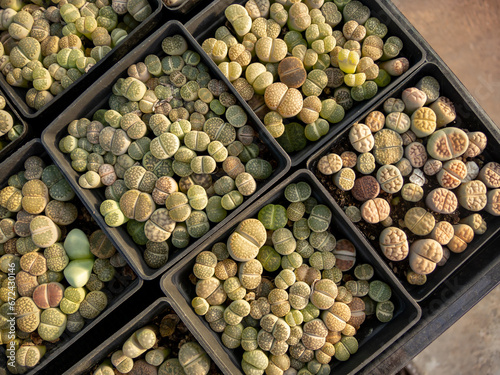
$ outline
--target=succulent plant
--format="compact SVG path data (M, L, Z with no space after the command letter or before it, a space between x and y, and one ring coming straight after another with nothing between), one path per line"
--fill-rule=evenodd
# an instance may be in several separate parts
M87 319L92 319L96 317L107 307L108 301L105 293L101 291L91 291L86 295L85 299L81 302L79 311L82 316Z
M50 308L45 310L41 313L40 320L40 324L38 327L38 333L43 340L50 341L54 341L59 338L66 328L67 318L65 314L61 312L58 308Z

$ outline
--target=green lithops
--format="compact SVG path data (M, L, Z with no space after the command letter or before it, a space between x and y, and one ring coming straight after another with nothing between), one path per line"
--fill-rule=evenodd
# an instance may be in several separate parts
M108 300L105 293L101 291L91 291L86 295L85 299L81 302L79 311L82 316L87 319L92 319L98 316L106 307L108 303Z
M267 237L266 231L264 226L260 221L253 219L247 219L239 224L234 233L228 238L227 246L229 253L235 260L242 261L247 261L255 258L258 254L259 250L264 244Z
M62 311L57 308L50 308L45 310L41 313L40 320L40 324L38 327L38 333L43 340L50 341L54 341L58 339L64 331L66 327L67 321L67 317Z

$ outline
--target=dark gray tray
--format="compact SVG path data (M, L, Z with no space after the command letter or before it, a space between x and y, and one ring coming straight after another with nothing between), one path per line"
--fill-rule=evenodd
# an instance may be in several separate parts
M218 333L212 331L205 319L195 314L191 306L191 300L196 296L195 289L189 278L197 255L202 251L210 249L214 243L226 240L229 235L242 220L252 217L256 217L258 212L264 205L277 203L283 199L283 192L287 185L301 181L305 181L311 185L314 197L322 204L327 205L332 211L333 215L331 227L336 239L347 238L352 241L357 250L357 263L369 262L375 268L375 278L384 281L390 285L393 293L391 299L395 305L394 319L384 325L375 319L364 323L356 336L359 342L359 350L347 362L331 361L332 374L354 374L360 369L366 366L370 367L371 361L411 327L417 323L421 315L421 309L411 298L394 276L380 260L363 238L353 235L344 219L328 193L309 170L302 169L285 179L268 193L242 212L217 233L212 236L200 246L167 272L161 279L160 286L172 302L172 306L178 314L183 314L184 322L192 332L197 332L200 337L200 342L211 351L209 353L226 375L243 374L240 366L242 349L231 350L224 347Z
M354 121L362 122L369 112L375 110L380 110L383 103L387 98L392 97L400 98L402 91L406 88L414 86L422 77L429 75L437 79L441 87L441 95L447 97L454 103L457 114L457 120L449 126L455 126L472 131L482 131L487 135L488 144L483 154L487 160L494 161L500 160L500 131L496 126L487 116L482 109L478 109L471 106L473 99L465 89L459 87L451 80L453 77L446 67L432 63L426 63L407 80L374 104L362 115ZM500 230L500 217L495 217L485 212L481 212L488 224L488 230L482 235L476 235L465 251L459 254L452 254L444 266L438 268L427 277L427 282L422 286L411 285L404 279L402 283L416 301L420 301L427 297L437 286L443 282L460 266L466 262L468 258L489 241ZM349 128L346 128L310 157L307 162L307 168L315 173L318 160L324 155L335 150L337 144L343 148L350 148L347 140ZM356 225L349 221L350 226L356 235L366 238ZM377 244L378 238L371 242L370 246L377 249L377 253L381 254ZM387 265L389 261L381 255ZM345 212L340 212L346 219Z
M252 112L248 112L249 122L257 132L262 143L267 146L272 160L277 165L269 179L258 183L256 192L245 200L243 204L233 211L220 223L214 226L205 236L190 244L187 248L171 251L169 259L166 265L158 269L152 269L145 262L142 255L143 249L138 245L134 243L124 227L114 228L108 227L99 211L100 203L105 200L103 189L81 189L78 185L79 174L72 168L69 156L60 152L58 146L59 140L67 134L67 126L72 120L90 116L98 109L105 106L111 93L111 88L116 80L120 77L126 76L128 67L134 63L143 60L148 54L161 52L161 41L169 35L180 34L184 36L192 48L202 56L202 61L210 68L212 76L220 79L224 79L229 88L236 94L235 90L182 25L176 21L169 21L114 66L107 74L103 76L80 97L78 102L70 106L47 127L42 136L42 141L55 162L62 170L66 177L88 209L103 228L118 249L120 248L136 273L142 278L148 280L155 278L203 242L257 198L265 191L274 185L290 168L290 158L270 135Z
M405 79L425 61L426 54L421 45L423 38L418 39L409 33L404 23L409 23L399 10L386 0L360 1L370 8L372 16L376 17L389 28L388 36L397 36L403 41L404 47L400 54L401 57L406 57L410 63L410 69L400 77L394 77L389 85L384 88L380 88L375 98L361 102L355 102L352 108L346 114L345 118L339 123L330 126L329 133L316 142L308 142L306 147L302 150L291 154L292 166L297 166L303 162L313 153L325 144L340 131L346 127L357 117L368 109L373 102L390 91ZM244 5L247 0L215 0L198 14L186 23L186 28L200 44L206 39L214 36L216 29L226 23L224 12L229 5L233 3ZM248 105L247 109L251 110Z

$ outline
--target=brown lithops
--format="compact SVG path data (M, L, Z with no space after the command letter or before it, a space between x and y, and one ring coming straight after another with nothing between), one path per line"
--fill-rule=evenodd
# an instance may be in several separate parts
M294 88L289 88L284 83L278 82L272 84L266 88L264 96L265 102L269 109L277 111L282 116L285 118L289 118L297 115L302 110L303 104L303 98L301 92Z
M427 160L427 152L424 145L418 142L414 142L405 147L405 155L406 157L414 168L420 168L424 166Z
M280 62L278 66L278 74L280 78L280 81L290 88L298 88L303 85L307 78L307 73L302 62L299 58L290 56L291 57L287 57Z
M342 166L348 168L354 168L357 162L357 154L351 151L344 151L340 156L342 160Z
M365 176L360 178L356 179L353 189L351 190L353 197L357 200L362 202L366 201L370 199L375 199L379 195L380 191L380 186L377 180L372 176Z
M466 250L468 244L473 240L474 236L474 231L469 225L465 224L459 224L453 226L454 232L453 236L447 245L449 250L455 253L460 253Z
M383 113L379 111L373 111L366 117L365 121L365 125L367 125L371 131L373 133L374 133L380 130L384 127L385 123L385 117Z
M433 176L439 172L442 168L442 162L438 160L434 159L430 159L426 161L426 162L423 169L424 173L429 176Z
M488 188L500 188L500 164L496 162L490 162L485 165L481 169L478 175L478 179L482 181Z
M351 269L354 265L356 261L356 249L353 243L346 239L341 239L337 241L336 248L331 252L336 256L336 261L335 266L343 272Z

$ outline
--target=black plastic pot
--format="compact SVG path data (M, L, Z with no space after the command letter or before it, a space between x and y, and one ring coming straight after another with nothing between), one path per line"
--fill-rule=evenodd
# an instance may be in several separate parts
M0 89L0 93L5 99L6 103L5 110L11 112L15 119L14 123L20 123L23 127L23 131L19 137L15 140L10 142L4 147L0 151L0 162L6 158L21 146L24 142L28 133L29 129L27 124L19 115L15 107L11 105L11 103L7 96Z
M62 375L79 375L89 373L94 366L100 363L114 351L120 349L125 341L131 336L133 332L142 327L151 323L153 319L166 311L170 306L169 300L164 297L158 299L125 325L119 330L113 334L108 333L108 338L69 369Z
M376 103L366 112L355 120L362 122L368 113L374 110L382 110L383 102L390 97L400 98L403 90L409 87L413 87L423 76L432 76L438 80L441 87L440 94L448 98L454 103L457 114L456 120L450 125L471 131L481 131L486 134L488 141L487 147L483 153L486 161L500 161L500 132L497 126L491 121L483 110L471 104L475 101L463 87L459 87L452 79L456 80L447 67L433 63L427 63L419 69L406 81ZM429 296L433 290L443 282L471 256L490 240L500 230L500 217L495 217L482 210L481 215L485 217L488 227L487 231L481 235L476 235L465 251L459 254L452 253L449 259L444 266L436 268L434 272L427 276L427 282L422 286L411 285L404 279L402 283L416 301L420 301ZM337 147L350 148L348 137L349 128L346 128L312 156L307 163L307 168L316 173L320 173L316 168L318 160L327 153L334 152ZM367 238L358 227L347 219L344 212L339 213L349 222L349 226L355 235ZM381 253L378 246L378 237L369 246L376 248L382 258L389 262Z
M308 141L307 146L302 150L291 154L292 166L297 166L303 162L313 153L325 144L340 131L351 124L353 120L370 107L371 103L390 91L405 79L425 61L426 54L421 45L423 38L416 38L408 32L405 26L408 22L397 8L389 2L381 0L373 1L360 1L370 8L372 16L377 18L389 28L388 36L397 36L403 41L404 47L400 54L401 57L406 57L410 64L409 70L400 77L393 77L392 81L386 88L380 88L375 98L361 102L355 102L352 108L346 112L345 118L338 124L331 125L328 134L315 142ZM198 14L186 23L186 28L200 44L205 40L214 36L217 28L226 24L224 12L229 5L234 3L244 5L247 0L215 0Z
M216 234L211 237L200 246L167 272L161 279L161 287L165 293L172 301L172 306L177 313L185 316L184 322L191 331L197 333L205 347L209 348L211 357L215 359L220 369L226 374L243 374L240 365L242 353L241 349L231 350L224 347L219 334L213 331L203 317L196 315L191 306L192 299L196 296L195 287L190 280L189 276L192 272L196 257L200 252L210 249L215 242L225 242L240 221L252 217L257 217L258 211L267 204L276 204L284 200L283 193L287 185L303 181L309 183L312 188L312 195L317 199L319 203L327 205L332 211L333 215L331 227L336 239L347 238L353 242L357 251L357 264L369 263L375 268L375 278L388 283L392 289L392 300L395 306L394 317L390 322L383 324L374 319L365 322L361 327L356 336L359 342L359 350L347 362L331 361L332 374L353 374L365 366L370 366L370 361L387 348L419 320L421 315L421 309L411 298L394 276L380 260L364 238L353 235L339 209L334 203L329 194L309 170L302 169L285 179L268 193L242 212Z
M204 53L201 48L178 21L170 21L145 40L142 44L126 56L79 98L79 102L74 104L65 110L44 132L42 136L42 141L56 164L60 167L67 178L88 209L113 241L116 247L120 248L134 270L141 278L149 280L158 276L192 250L201 244L210 236L215 233L226 223L230 221L242 210L261 195L265 191L274 185L290 168L290 160L288 156L270 135L252 112L248 112L249 122L257 132L260 139L269 151L269 160L273 160L277 166L270 177L266 180L258 183L256 192L245 200L243 204L233 211L220 223L214 226L206 235L194 242L184 249L171 249L170 257L166 265L158 269L152 269L145 262L142 255L143 249L133 242L125 227L114 228L108 227L99 211L100 203L105 200L104 191L100 189L89 190L80 188L78 184L79 174L72 168L69 156L60 152L58 146L59 140L67 134L67 126L72 120L90 116L97 110L106 106L113 85L118 78L126 76L128 67L134 63L141 61L148 55L154 53L160 53L162 40L169 35L180 34L184 36L191 47L202 56L202 60L210 69L213 78L226 79L213 63ZM234 88L226 81L229 88L236 94Z
M97 318L90 320L85 319L86 323L83 329L77 333L70 333L65 331L58 341L51 349L47 348L47 353L43 356L38 365L28 371L26 375L33 375L37 374L48 364L54 360L86 333L107 316L121 305L125 301L141 288L143 281L138 277L132 281L118 274L117 274L113 280L107 283L104 290L108 297L108 306ZM27 158L35 155L41 157L47 165L53 163L45 150L39 139L34 139L26 144L2 163L0 165L2 176L0 180L0 189L6 186L9 177L24 169L24 163Z
M0 73L0 87L8 96L23 118L31 120L36 119L38 134L40 134L44 127L50 123L55 117L61 113L62 109L67 107L78 98L79 95L96 81L109 69L138 44L153 30L159 26L162 18L161 16L162 4L161 0L147 0L152 9L151 15L142 22L116 47L102 59L97 62L89 72L83 75L60 94L54 97L54 99L39 110L32 108L27 105L25 100L27 89L10 86L7 82L4 75Z

